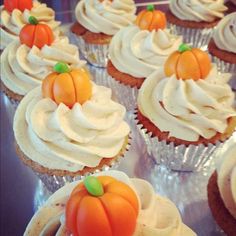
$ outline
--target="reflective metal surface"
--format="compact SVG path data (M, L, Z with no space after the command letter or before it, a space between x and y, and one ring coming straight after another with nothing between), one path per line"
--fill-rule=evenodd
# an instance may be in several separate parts
M148 155L142 138L137 130L134 122L132 122L132 114L128 114L128 119L132 129L132 141L130 150L122 161L118 169L124 171L131 177L138 177L146 179L152 183L157 193L169 197L177 206L181 212L184 223L193 229L199 236L217 236L224 235L216 225L211 215L208 205L206 195L206 186L210 175L215 168L214 163L207 168L204 172L196 173L184 173L172 172L156 165L154 160ZM0 203L1 211L1 236L13 236L22 235L27 224L37 208L41 206L48 197L50 193L42 184L32 171L23 164L16 155L14 147L14 140L12 128L13 117L15 109L5 95L1 93L0 96L1 104L0 109L1 131L1 154L0 158L1 168L1 199ZM73 9L77 1L73 0L67 1L46 1L55 9L64 9L64 12L57 12L58 19L66 23L73 21L73 13L68 9ZM166 5L161 5L160 9L166 9ZM93 68L92 73L96 74L97 69ZM141 1L146 3L149 1Z

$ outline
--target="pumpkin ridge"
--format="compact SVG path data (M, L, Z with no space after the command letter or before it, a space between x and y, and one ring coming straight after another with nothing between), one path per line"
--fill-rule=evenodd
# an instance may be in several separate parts
M31 48L32 48L35 42L35 41L36 27L33 27L33 35L31 43Z
M194 51L191 51L198 64L200 72L200 78L199 79L203 78L202 70L199 60L198 62L198 58L195 54Z
M53 82L51 88L51 95L54 101L55 101L54 92L53 93L54 84L56 79L56 75L53 80Z
M107 192L105 193L104 194L104 195L100 197L99 196L100 202L101 204L104 210L104 211L109 223L109 227L111 228L112 236L114 233L113 232L112 223L109 217L109 214L107 209L106 208L104 202L103 204L103 200L102 197L107 193L109 193Z
M181 54L179 54L178 58L175 64L175 74L177 78L177 79L181 79L179 77L178 70L178 66Z
M77 104L77 92L75 83L74 78L71 74L70 72L68 73L70 76L73 84L75 95L75 100Z
M154 14L152 14L152 18L150 22L151 22L149 26L148 25L148 30L151 31L151 29L150 28L154 20Z

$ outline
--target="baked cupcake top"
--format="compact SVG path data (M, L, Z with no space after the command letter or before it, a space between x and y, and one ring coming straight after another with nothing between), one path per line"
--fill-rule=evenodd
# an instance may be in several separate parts
M182 42L182 37L171 34L169 30L165 28L166 22L165 15L161 11L155 10L153 6L149 5L147 10L144 10L137 15L136 25L132 25L124 28L119 31L112 39L109 48L109 56L112 63L119 71L130 75L137 78L145 78L157 69L163 66L165 61L170 54L178 49L178 47ZM151 13L153 19L157 19L156 23L152 20L149 22L148 18Z
M26 156L42 166L49 169L75 172L81 170L85 167L97 167L102 158L113 158L121 152L123 146L127 144L127 137L130 130L128 125L124 120L125 112L125 108L111 99L111 89L97 85L90 81L88 73L83 69L68 69L68 72L60 74L56 72L51 74L44 80L41 92L41 86L34 89L27 94L18 106L14 119L14 132L16 141L21 150Z
M26 0L25 3L27 8L24 9L24 5L22 9L20 9L17 7L13 9L7 9L5 8L7 7L1 6L0 11L0 19L1 19L0 23L1 27L0 26L1 42L1 49L4 49L9 43L10 42L18 38L20 31L24 25L28 23L28 20L29 16L33 16L37 17L38 21L42 23L44 23L50 26L54 31L58 31L57 33L59 33L59 29L60 22L55 20L55 12L50 8L48 8L46 4L39 3L38 1L30 1Z
M168 136L187 141L193 142L198 141L200 137L207 139L211 138L218 133L224 133L228 126L228 118L236 116L236 112L233 106L234 98L234 94L227 82L230 78L230 74L218 74L216 66L210 63L208 55L198 49L192 49L184 52L176 52L171 55L166 62L165 67L165 74L162 70L158 70L147 78L140 89L138 97L138 107L142 114L146 117L159 129L163 132L169 132ZM173 69L177 71L167 71Z
M182 20L192 21L199 22L212 22L216 20L217 19L222 18L224 17L224 13L227 9L227 8L224 4L224 0L171 0L169 6L172 13L174 15L178 18Z
M66 37L60 37L54 34L50 28L45 24L39 23L35 17L30 16L29 18L30 24L26 24L21 30L19 39L15 40L6 47L1 55L1 63L2 67L1 74L1 79L5 86L16 94L24 95L32 89L41 84L43 79L53 70L53 66L59 61L65 62L72 67L81 67L85 65L85 61L81 61L79 58L79 53L77 47L69 43L69 39Z
M218 24L215 30L213 37L215 43L218 48L226 51L236 53L236 12L234 13L232 13L224 17Z
M107 0L82 0L78 2L75 11L76 19L80 24L90 31L94 33L103 33L107 35L113 35L120 30L120 29L133 23L135 19L136 6L133 0L117 0L113 1Z
M116 171L105 171L91 178L96 178L101 181L101 178L110 182L104 190L105 193L100 197L87 197L92 201L97 202L97 207L99 207L99 201L103 201L103 206L98 213L100 216L104 210L103 207L109 207L108 212L112 212L113 208L117 209L112 215L106 214L102 227L97 221L94 214L88 219L80 222L80 227L78 227L79 235L86 236L96 235L91 231L94 231L101 233L107 225L107 235L113 236L118 229L120 234L115 235L134 236L139 236L143 235L154 236L160 234L164 236L174 235L179 236L183 235L190 236L197 235L189 228L183 224L181 217L176 207L171 201L166 198L156 195L151 185L144 180L133 178L130 179L127 175L122 172ZM34 216L28 225L24 234L25 236L38 235L43 232L56 232L63 236L72 232L68 232L68 225L71 225L71 221L68 222L68 208L71 208L72 201L76 200L76 196L75 190L81 181L66 185L62 188L53 194L46 203ZM119 205L122 207L122 202L126 201L127 197L129 198L128 211L130 207L136 205L136 198L138 202L138 213L134 227L133 233L127 235L127 227L120 227L122 223L130 226L130 216L124 223L126 212L123 211L123 215L119 214L117 217L119 206L114 207L114 201L118 199L120 194L122 194L123 198ZM94 212L95 205L90 209L80 202L80 206L84 206L84 210L89 213L90 210ZM106 189L110 188L113 195L111 197L111 193L106 193ZM116 187L114 185L121 186L116 190L112 190L112 186ZM80 210L77 209L75 214L80 214ZM127 190L122 193L120 192L123 188ZM111 221L107 222L107 217L109 217ZM85 233L81 231L90 229ZM74 189L74 193L70 194ZM69 218L73 220L73 216Z
M222 155L217 164L217 182L220 194L225 206L229 211L234 218L236 219L236 140L233 141L229 148L227 145L227 151L224 147L220 153Z

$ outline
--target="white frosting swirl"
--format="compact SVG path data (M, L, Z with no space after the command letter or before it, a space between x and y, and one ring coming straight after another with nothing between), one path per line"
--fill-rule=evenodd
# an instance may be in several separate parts
M173 14L178 18L182 20L185 20L199 22L203 21L206 22L212 22L218 18L222 18L224 17L224 13L227 9L227 8L224 4L224 0L171 0L169 6L172 13Z
M35 1L31 10L26 9L23 13L19 9L15 9L10 13L4 9L4 6L1 6L0 11L1 9L0 28L1 40L1 44L0 49L4 49L9 43L18 38L20 31L24 25L28 23L29 16L35 16L38 20L40 23L44 23L50 26L55 32L55 30L59 31L58 27L61 23L59 21L55 21L55 12L50 8L48 8L46 4L42 4L36 1Z
M92 87L92 97L82 105L76 103L71 110L62 103L58 105L52 100L48 98L42 98L41 91L41 87L37 87L26 95L18 107L16 113L14 120L14 132L17 143L26 156L41 165L50 169L68 170L74 172L82 169L85 167L97 167L102 158L110 158L118 155L125 143L130 130L128 125L123 120L126 112L123 106L111 100L111 89L93 84Z
M223 50L231 52L236 53L236 12L234 13L232 13L224 17L218 24L214 33L213 38L215 43L218 48Z
M188 80L176 79L175 74L167 79L161 69L160 69L145 80L139 92L138 99L138 107L142 114L146 117L157 127L163 132L169 131L169 137L173 137L184 140L193 142L198 140L200 136L209 139L214 136L217 132L224 133L228 125L227 118L236 116L236 112L233 108L234 94L231 90L230 86L226 83L230 76L229 74L218 74L215 64L214 66L205 80L201 79L196 81L192 80Z
M75 14L78 21L83 26L90 31L94 33L103 33L109 35L113 35L119 30L123 27L127 26L133 23L136 17L135 15L136 9L135 4L133 0L102 0L104 1L96 0L81 0L77 5L75 10Z
M234 218L236 219L236 139L231 143L230 147L224 148L220 153L221 157L218 162L217 165L217 183L219 188L220 194L225 206L229 211Z
M5 86L15 93L20 95L24 95L32 89L40 85L42 81L47 75L51 73L55 64L59 61L65 62L71 67L81 67L85 65L85 61L80 61L78 49L75 45L69 44L69 39L65 37L57 38L50 46L46 45L40 49L35 46L31 48L25 45L23 45L17 40L14 41L6 47L1 56L1 79Z
M151 32L147 30L140 30L138 26L132 25L133 26L126 27L122 29L113 37L109 47L109 55L112 62L115 67L120 71L131 75L138 78L147 77L158 68L163 66L165 61L170 54L178 49L179 46L182 42L182 37L173 35L169 33L168 29L163 30L153 31Z
M116 171L106 171L96 175L111 176L127 184L134 189L140 202L140 207L136 230L133 236L155 236L159 235L166 236L196 236L196 234L182 222L181 217L175 205L171 201L166 198L156 195L151 185L147 181L139 179L130 179L127 175L122 172ZM64 208L62 205L65 205L70 194L74 188L79 182L74 182L63 187L53 194L46 203L45 206L38 211L31 220L26 229L24 236L40 235L48 229L55 227L55 220L61 226L57 232L57 235L65 236L66 234L63 217L59 217L63 214ZM59 231L63 233L59 235Z

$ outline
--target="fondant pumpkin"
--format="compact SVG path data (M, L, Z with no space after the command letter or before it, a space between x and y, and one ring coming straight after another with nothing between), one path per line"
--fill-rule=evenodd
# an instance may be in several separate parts
M211 62L209 57L207 53L197 48L192 48L189 46L185 44L181 44L178 51L175 52L170 55L165 63L164 68L166 76L170 76L174 74L175 74L178 79L191 79L195 80L202 79L206 78L210 71L211 67Z
M138 25L140 29L144 30L148 30L150 31L154 30L163 29L166 27L166 18L165 14L161 11L157 10L155 10L154 5L148 5L146 10L142 10L138 15L136 19L136 25Z
M27 24L22 28L19 36L20 38L21 43L26 45L29 47L33 47L33 45L34 45L41 49L44 45L51 45L54 40L53 32L49 26L45 24L38 23L38 21L35 17L31 16L29 18L29 24Z
M72 108L76 102L82 104L90 98L92 93L92 86L88 72L83 69L75 69L70 71L67 65L63 63L57 63L54 67L55 72L50 74L43 80L42 87L42 91L43 97L47 97L53 100L58 104L63 103L69 107Z
M15 9L17 9L21 11L22 12L26 9L31 10L31 9L33 6L33 1L31 0L4 0L4 7L8 12L12 12Z
M133 190L127 185L109 176L102 176L96 177L90 176L85 179L85 181L77 186L71 194L67 203L65 215L66 217L66 226L70 233L75 236L126 236L130 236L134 234L138 212L138 200Z

